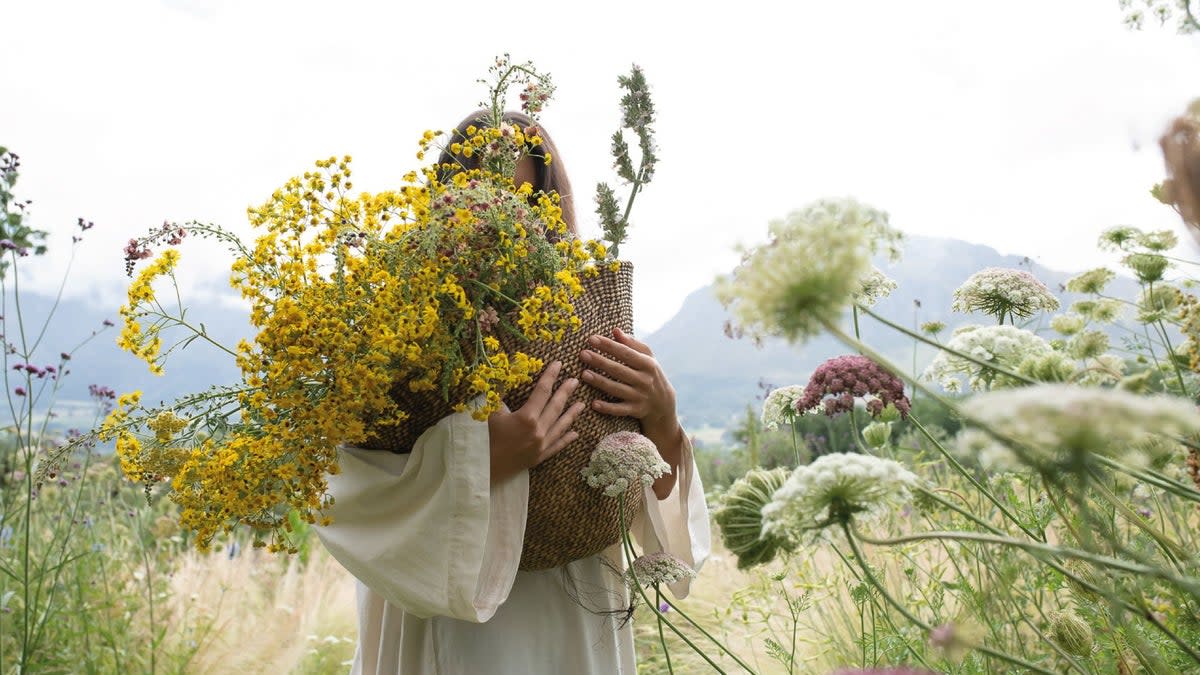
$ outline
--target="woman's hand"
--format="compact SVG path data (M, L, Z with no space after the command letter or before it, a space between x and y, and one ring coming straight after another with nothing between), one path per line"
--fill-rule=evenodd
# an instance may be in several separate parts
M673 489L686 438L677 420L675 391L653 355L651 347L614 328L613 338L597 335L589 339L590 349L582 351L580 358L586 367L582 374L582 381L619 400L615 402L596 400L591 404L596 411L608 415L633 417L641 422L642 431L658 448L660 455L671 467L671 472L656 480L653 487L657 497L663 500Z
M590 349L582 351L580 357L586 368L582 374L582 381L619 400L615 402L597 400L592 403L594 410L608 415L632 417L641 421L644 431L666 430L676 425L675 391L648 346L618 329L614 329L612 338L596 335L589 339Z
M566 409L566 404L578 385L578 380L570 378L555 390L554 383L561 369L561 362L556 361L544 370L527 402L515 412L510 412L506 406L488 417L492 484L501 482L522 471L533 467L557 453L577 438L578 434L570 429L576 417L583 408L583 403L577 402Z

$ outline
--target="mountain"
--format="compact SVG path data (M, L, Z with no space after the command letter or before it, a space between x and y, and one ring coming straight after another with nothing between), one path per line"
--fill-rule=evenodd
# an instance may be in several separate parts
M142 391L144 404L169 401L185 393L199 391L216 384L236 384L241 377L232 356L214 346L197 341L186 350L178 350L170 355L165 376L152 375L144 362L119 349L115 344L121 329L119 305L87 298L65 298L58 303L47 325L46 318L55 303L52 297L22 292L20 324L24 325L28 343L37 345L31 360L37 366L60 365L60 353L71 352L71 358L63 364L64 373L58 393L51 392L54 383L49 380L34 380L33 392L37 398L36 410L45 410L52 402L56 417L54 425L60 429L91 427L95 422L98 408L89 398L89 386L93 384L110 388L119 394L136 390ZM189 301L185 298L188 322L203 327L214 340L233 350L240 338L252 336L248 311L227 299ZM19 345L15 306L11 295L5 299L9 342ZM186 333L163 331L164 352ZM16 355L9 355L9 369L20 361ZM10 376L8 384L10 388L22 383ZM46 329L39 341L37 337L45 323ZM116 325L105 327L106 319Z
M750 339L732 340L723 334L727 313L707 286L690 294L677 314L659 329L645 337L676 387L679 410L689 428L705 426L725 427L762 393L760 381L773 386L805 383L813 369L825 359L852 351L826 335L794 347L781 340L768 340L758 347ZM86 299L63 299L36 353L35 366L57 365L60 352L72 350L107 319L118 322L75 351L55 407L61 428L92 426L96 409L88 400L89 384L105 385L120 393L139 389L147 403L171 400L183 393L199 391L215 384L235 384L240 377L231 355L200 342L171 355L163 378L150 374L145 364L114 346L120 329L117 305ZM1002 256L991 248L955 240L914 236L907 239L903 261L895 264L878 264L900 287L877 305L877 312L905 326L936 320L949 324L944 338L955 325L991 320L950 313L953 290L973 273L987 266L1017 267L1026 263L1020 256ZM203 324L216 341L232 348L240 339L252 336L247 310L235 301L211 295L184 299L189 308L188 319L196 325ZM913 341L865 317L860 325L865 340L901 366L913 367ZM21 320L32 341L53 298L23 293ZM1067 304L1074 298L1058 286L1073 274L1049 270L1034 264L1028 268ZM1118 297L1133 298L1137 290L1133 281L1118 276L1111 289ZM5 308L10 343L15 341L15 309L9 296ZM922 369L934 353L929 347L917 351L917 366ZM922 303L914 318L914 299ZM10 369L9 387L17 386ZM9 367L15 364L15 356L9 356ZM169 333L163 341L170 346Z
M780 339L769 339L756 346L753 340L728 338L724 328L729 314L716 299L711 286L690 293L677 315L645 338L676 388L679 413L688 427L725 427L769 388L806 383L811 372L824 360L854 351L826 334L801 345L791 345ZM1075 274L1047 269L1019 256L1001 255L990 247L949 239L914 236L907 237L902 261L892 264L876 261L881 270L898 283L898 289L874 307L877 314L908 328L929 321L941 321L948 325L941 337L945 339L955 327L969 323L994 323L993 319L950 312L954 290L972 274L986 267L1021 267L1030 271L1058 296L1064 307L1083 296L1063 292L1062 284ZM897 365L912 370L914 359L914 340L871 319L863 316L860 323L863 339ZM1118 277L1108 289L1117 297L1136 298L1137 286L1130 278ZM922 345L915 352L918 373L933 357L935 349ZM1028 327L1047 337L1051 336L1044 317Z

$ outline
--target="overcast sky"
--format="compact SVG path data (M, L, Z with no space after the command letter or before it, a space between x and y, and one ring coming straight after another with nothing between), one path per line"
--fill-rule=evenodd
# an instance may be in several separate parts
M921 1L676 3L617 0L601 3L236 2L189 0L0 0L6 50L0 64L0 142L23 157L18 195L34 200L35 224L52 231L54 252L32 281L46 287L61 274L74 220L81 215L97 223L80 253L69 292L118 305L124 285L121 249L126 240L167 219L212 221L248 234L244 210L265 200L276 186L330 154L354 155L356 189L385 190L416 166L415 141L426 128L448 128L473 108L485 93L476 82L498 52L533 61L554 76L559 93L543 117L571 174L586 235L599 234L590 206L596 180L611 180L608 138L618 122L616 77L636 62L647 72L658 111L659 174L636 204L625 256L636 263L636 325L645 333L673 315L686 295L736 264L735 243L762 241L768 220L820 197L852 195L890 212L893 224L910 233L957 237L1032 257L1053 268L1080 269L1099 261L1096 233L1116 223L1176 228L1175 214L1146 196L1163 171L1156 140L1169 118L1200 94L1194 75L1200 43L1167 30L1125 31L1116 0ZM228 262L190 241L183 249L183 275L192 294L220 292L226 286Z

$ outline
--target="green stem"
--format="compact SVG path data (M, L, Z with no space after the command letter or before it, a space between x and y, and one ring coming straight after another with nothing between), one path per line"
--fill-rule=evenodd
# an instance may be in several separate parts
M798 616L797 607L790 596L787 592L781 579L779 583L787 601L792 622L792 631L791 642L788 665L789 669L789 675L794 671L798 625Z
M1107 502L1129 521L1156 541L1179 570L1183 571L1180 560L1189 560L1191 557L1189 553L1155 528L1147 521L1131 509L1112 493L1104 483L1093 476L1092 485Z
M741 659L726 647L706 630L706 629L684 612L668 598L664 594L663 599L670 607L690 624L698 630L723 652L730 657L750 674L755 672Z
M927 632L932 630L932 626L918 617L896 600L875 576L873 572L867 564L861 550L858 546L855 538L857 533L852 531L847 523L842 523L842 528L848 540L855 557L869 582L876 588L887 602L913 624L923 629ZM1056 675L1054 672L1024 660L982 645L969 645L969 648L997 659L1046 675ZM862 538L868 543L874 543L870 540Z
M966 479L990 501L1012 522L1027 535L1034 539L1042 539L1029 530L979 481L936 439L913 416L906 418L929 440L955 470ZM826 323L825 328L838 339L851 346L858 348L867 356L892 372L898 374L903 372L888 361L885 357L862 342L847 335L831 323ZM926 387L915 378L903 374L898 376L906 380L916 389L920 389L934 400L948 409L957 410L956 406L948 400ZM992 433L988 427L975 420L971 420L983 429ZM868 310L868 315L873 316Z
M970 521L994 534L999 535L1005 534L1003 531L988 523L969 511L952 503L934 492L925 488L918 488L918 491L928 496L943 506L957 513Z
M1141 481L1155 486L1177 497L1200 503L1200 492L1188 484L1179 482L1153 471L1136 469L1105 456L1097 454L1092 457L1098 463L1131 476Z
M871 453L865 445L857 419L856 408L852 408L849 410L851 423L851 432L855 445L860 453L867 455Z
M901 641L904 647L920 664L928 669L932 669L932 667L921 654L915 649L910 640L904 637L891 614L886 612L881 612L884 619L895 634ZM858 582L862 582L862 577L858 571L843 552L835 545L831 545L831 548ZM868 598L874 609L878 608L878 600L874 594L868 593ZM860 608L860 619L862 610Z
M660 614L656 613L657 628L659 640L662 647L668 672L673 675L674 671L672 665L668 647L666 643L663 628L663 622ZM655 595L656 603L661 608L662 595L658 585L655 585Z
M1037 384L1036 380L1007 369L993 362L984 361L966 353L951 349L945 345L921 335L885 318L865 307L861 307L862 312L868 316L899 332L936 348L940 351L945 352L991 370L995 373L1004 375L1014 380L1028 384Z
M910 416L908 419L928 441L930 441L952 468L966 479L1011 522L1032 539L1044 541L1044 536L1039 536L1028 529L1017 518L1001 501L969 471L922 425L914 418Z
M1180 390L1180 396L1187 396L1187 390L1183 378L1182 372L1177 359L1167 331L1160 317L1154 321L1156 329L1164 343L1167 353L1167 357L1174 368ZM1153 300L1154 296L1154 285L1152 281L1147 284L1147 297Z
M501 298L509 302L515 307L520 307L520 302L510 297L502 292L475 279L467 279L484 290L495 294Z
M658 615L659 619L710 665L716 672L724 674L726 671L719 666L690 639L659 611L658 607L651 602L637 577L633 563L636 557L632 555L634 551L625 525L624 510L625 501L623 494L618 497L618 508L622 538L626 553L629 558L629 566L628 571L632 581L632 585L648 606Z
M190 331L196 336L202 338L217 348L232 356L236 359L238 354L224 345L216 341L209 336L206 331L197 328L185 320L182 315L178 317L173 316L167 313L163 307L155 300L157 307L156 311L146 313L147 316L157 315L161 317L165 320L170 321Z
M796 429L795 418L793 417L790 423L791 431L791 436L793 445L795 466L800 467L800 456Z
M1170 582L1193 593L1197 593L1197 586L1193 581L1178 576L1170 572L1147 565L1127 562L1122 560L1081 550L1055 546L1038 542L1027 542L1005 537L970 532L933 531L917 534L904 535L887 539L874 539L855 531L859 540L873 545L890 546L922 541L939 540L969 541L1009 546L1031 552L1082 560L1099 566L1157 578Z

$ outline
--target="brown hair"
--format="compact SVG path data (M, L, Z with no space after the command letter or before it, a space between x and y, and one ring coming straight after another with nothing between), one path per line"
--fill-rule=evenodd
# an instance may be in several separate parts
M529 156L543 161L546 153L551 154L552 162L548 165L542 161L535 161L535 179L533 184L534 192L555 193L559 195L563 219L571 235L578 236L571 186L561 156L548 132L525 114L514 111L508 111L502 114L502 123L519 125L522 129L536 126L543 142L538 146L528 148ZM490 110L478 110L461 121L452 133L450 143L461 142L466 139L468 126L491 127ZM478 153L470 157L451 154L448 145L439 158L439 165L449 164L464 169L478 168L480 159ZM444 181L459 168L452 168L443 172L440 178Z
M1182 116L1174 121L1160 141L1169 176L1168 181L1164 183L1163 199L1175 207L1186 224L1192 228L1194 236L1200 241L1200 123L1190 116Z

